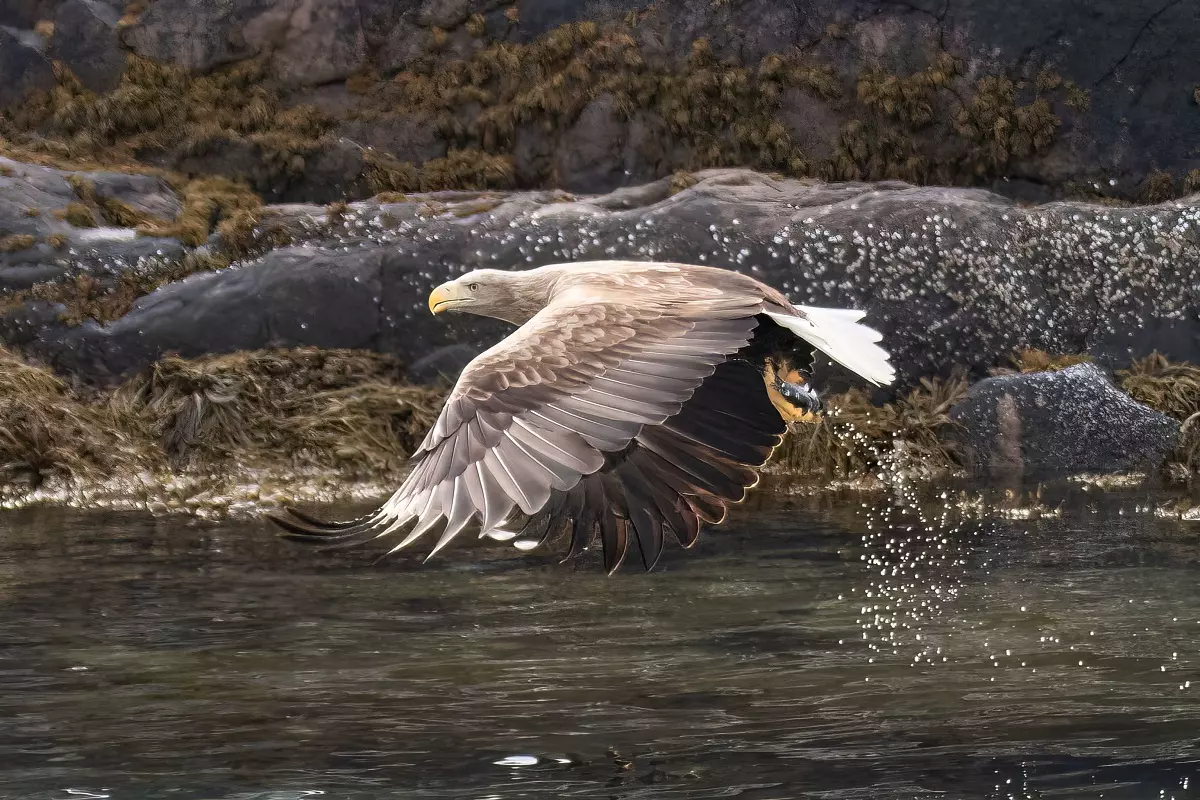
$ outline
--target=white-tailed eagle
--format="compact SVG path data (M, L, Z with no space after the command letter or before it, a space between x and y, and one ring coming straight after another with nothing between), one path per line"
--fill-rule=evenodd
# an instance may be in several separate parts
M273 519L297 539L344 546L397 537L393 553L436 531L431 557L467 528L496 539L550 537L571 531L570 555L579 554L599 537L606 569L615 571L633 548L647 570L657 563L668 535L690 548L703 525L721 523L729 505L741 501L794 419L811 418L821 407L804 376L817 350L875 385L890 384L895 377L878 332L860 323L863 311L794 306L782 293L748 276L723 269L682 264L606 261L546 266L526 271L477 270L436 288L428 298L431 312L458 311L502 319L520 327L465 366L434 425L412 458L412 470L395 494L376 512L349 522L325 523L296 511Z

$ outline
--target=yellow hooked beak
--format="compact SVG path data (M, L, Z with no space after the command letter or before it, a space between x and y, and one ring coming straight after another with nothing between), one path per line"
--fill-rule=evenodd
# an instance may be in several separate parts
M457 299L457 294L453 283L445 283L435 288L431 293L428 300L428 305L431 313L437 314L445 308L439 308L443 305Z

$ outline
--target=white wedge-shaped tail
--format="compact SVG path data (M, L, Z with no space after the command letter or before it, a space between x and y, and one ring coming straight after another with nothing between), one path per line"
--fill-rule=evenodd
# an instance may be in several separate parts
M815 347L836 362L876 385L889 385L894 381L895 371L889 360L889 354L877 344L882 340L882 333L859 322L866 312L859 310L820 308L797 306L804 316L767 312L769 317Z

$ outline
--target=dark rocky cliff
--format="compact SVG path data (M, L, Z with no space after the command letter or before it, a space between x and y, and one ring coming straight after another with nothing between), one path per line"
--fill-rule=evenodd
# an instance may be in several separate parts
M985 186L1004 195L1033 200L1091 196L1159 201L1200 183L1199 61L1200 5L1176 0L974 0L656 0L508 0L409 0L240 0L223 3L188 0L19 0L0 7L0 132L9 144L48 158L123 162L246 178L267 199L325 202L390 190L559 187L589 193L647 182L681 169L736 165L830 180L900 179L919 184Z

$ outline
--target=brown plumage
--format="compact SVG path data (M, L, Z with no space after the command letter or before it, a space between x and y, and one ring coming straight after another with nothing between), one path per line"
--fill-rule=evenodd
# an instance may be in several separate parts
M274 519L294 538L342 546L405 534L391 551L402 549L438 528L433 555L469 526L495 539L536 536L544 541L565 530L571 533L570 555L581 553L598 537L610 573L634 550L647 570L657 563L668 535L690 548L704 523L722 522L729 506L742 500L793 419L811 418L820 404L803 379L817 349L875 383L889 383L894 376L876 332L858 323L863 312L793 306L781 293L744 274L708 267L641 262L593 262L545 267L523 272L479 270L435 289L428 302L432 311L455 310L499 318L521 327L464 368L437 421L413 457L413 469L394 496L375 513L347 523L323 523L298 512Z

